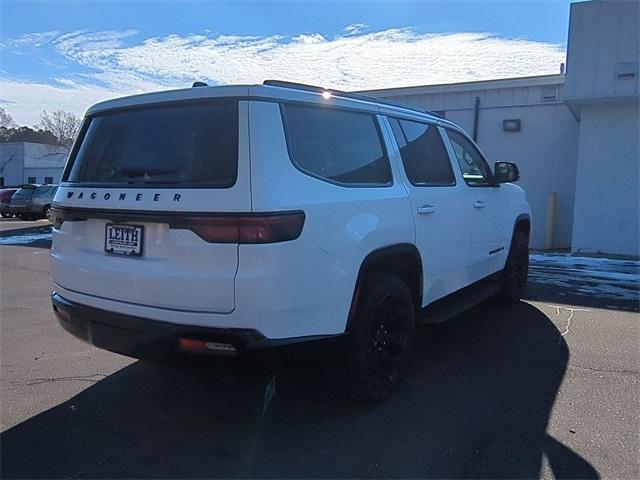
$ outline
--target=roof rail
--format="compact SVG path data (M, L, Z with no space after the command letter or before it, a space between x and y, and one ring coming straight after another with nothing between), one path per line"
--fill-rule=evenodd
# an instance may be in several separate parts
M425 113L442 118L442 116L432 111L426 109L422 109L376 97L357 93L338 90L300 83L271 79L263 81L263 85L280 87L319 93L328 92L335 96L359 100L376 103L421 113Z

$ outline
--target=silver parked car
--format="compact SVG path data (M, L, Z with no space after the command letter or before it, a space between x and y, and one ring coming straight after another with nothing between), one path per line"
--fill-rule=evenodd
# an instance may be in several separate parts
M15 194L11 198L11 202L9 208L9 212L24 220L30 220L42 218L49 218L49 210L53 199L57 190L57 185L51 184L36 185L32 184L27 184L21 186Z
M49 218L51 204L58 188L58 185L49 184L45 184L37 187L28 205L28 212L32 217L41 218Z

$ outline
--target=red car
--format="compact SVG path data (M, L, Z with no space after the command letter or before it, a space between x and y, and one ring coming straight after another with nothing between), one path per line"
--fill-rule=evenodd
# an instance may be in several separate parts
M7 218L13 216L9 209L11 199L13 195L17 190L17 188L8 188L0 190L0 214L3 218Z

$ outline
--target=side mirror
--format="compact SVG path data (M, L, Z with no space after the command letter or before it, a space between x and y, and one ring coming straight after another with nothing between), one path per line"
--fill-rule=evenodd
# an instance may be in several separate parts
M518 167L515 163L507 162L496 162L494 168L493 183L497 184L509 182L515 182L519 180L520 176Z

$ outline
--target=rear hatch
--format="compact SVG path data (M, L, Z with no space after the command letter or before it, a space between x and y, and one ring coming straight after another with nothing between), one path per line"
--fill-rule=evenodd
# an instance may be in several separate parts
M228 313L235 309L234 284L238 263L238 244L232 236L214 243L207 234L218 225L220 218L232 217L235 212L251 212L247 142L247 102L221 98L153 104L99 111L86 119L54 200L53 277L57 285L78 293L140 305L185 311Z

